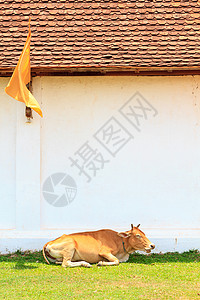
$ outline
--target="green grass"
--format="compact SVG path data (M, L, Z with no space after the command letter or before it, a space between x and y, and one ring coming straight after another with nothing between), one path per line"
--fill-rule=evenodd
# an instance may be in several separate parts
M44 260L41 252L30 253L16 252L15 254L3 255L0 256L0 299L43 299L47 300L60 299L156 299L200 299L200 252L193 250L182 254L174 253L143 255L136 253L130 257L129 261L118 266L102 267L93 266L93 268L63 268L59 265L47 265Z

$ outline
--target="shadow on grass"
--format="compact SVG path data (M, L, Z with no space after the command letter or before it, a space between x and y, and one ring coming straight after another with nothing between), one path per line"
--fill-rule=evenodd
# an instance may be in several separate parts
M26 264L21 262L17 262L13 268L14 269L22 270L25 269L37 269L38 267L39 266L34 266L26 263Z
M148 265L160 263L162 264L172 262L177 263L181 263L200 262L200 252L197 250L191 250L183 253L173 252L175 253L155 254L153 253L148 255L136 253L132 254L129 259L127 263L140 264L150 264ZM13 268L22 270L23 269L35 269L39 267L35 264L47 264L44 259L41 251L32 253L27 251L25 252L18 251L14 253L6 255L0 255L0 263L10 262L15 264ZM56 266L60 265L50 264Z

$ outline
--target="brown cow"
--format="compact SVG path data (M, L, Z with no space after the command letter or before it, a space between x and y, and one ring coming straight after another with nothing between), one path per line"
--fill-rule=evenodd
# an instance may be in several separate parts
M50 261L58 264L62 264L63 267L74 267L78 266L91 267L91 264L98 263L98 266L117 265L121 262L124 262L128 260L130 254L137 250L141 250L150 253L155 247L155 245L151 243L142 231L138 227L134 227L131 224L131 230L129 231L119 233L111 230L106 229L97 231L78 233L67 235L65 234L58 238L45 244L43 248L43 255L48 265Z

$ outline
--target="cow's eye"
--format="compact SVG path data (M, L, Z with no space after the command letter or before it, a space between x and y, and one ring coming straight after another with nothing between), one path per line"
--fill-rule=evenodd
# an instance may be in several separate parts
M141 235L140 234L136 234L136 237L140 239L141 237Z

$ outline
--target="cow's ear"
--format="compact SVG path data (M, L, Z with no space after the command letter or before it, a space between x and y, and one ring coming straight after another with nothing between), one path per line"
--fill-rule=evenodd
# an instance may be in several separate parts
M122 232L118 233L118 236L125 238L127 238L131 236L131 233L129 232Z

